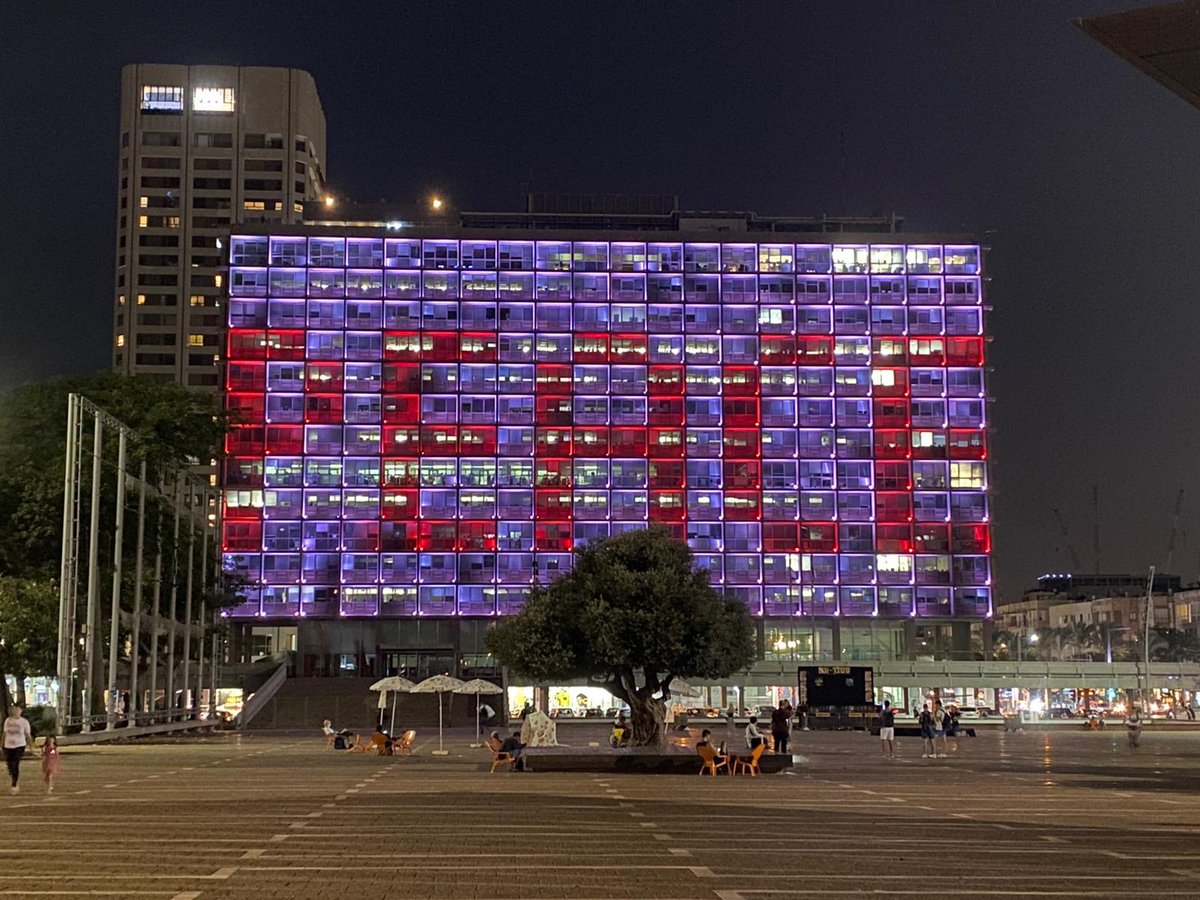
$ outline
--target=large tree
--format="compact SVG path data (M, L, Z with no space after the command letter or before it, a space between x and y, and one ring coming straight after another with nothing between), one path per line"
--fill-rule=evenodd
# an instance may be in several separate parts
M4 675L13 675L16 685L15 702L24 704L24 679L28 677L54 674L56 657L58 594L56 585L51 582L0 576L0 695L0 703L6 713L14 698L9 698Z
M664 705L672 678L718 679L727 677L751 664L757 655L754 628L744 604L711 588L707 569L696 569L687 544L672 540L663 529L649 529L592 542L575 554L573 571L545 586L535 585L522 612L500 623L488 636L488 646L499 661L521 675L537 681L586 681L603 686L630 705L633 746L652 746L665 742Z

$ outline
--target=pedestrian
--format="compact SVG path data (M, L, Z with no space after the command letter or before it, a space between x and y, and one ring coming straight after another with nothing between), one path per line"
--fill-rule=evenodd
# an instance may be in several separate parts
M924 751L922 755L923 759L931 758L935 757L934 738L933 719L928 702L923 707L918 716Z
M885 700L879 713L881 746L881 753L889 758L895 758L895 714L888 700Z
M949 718L944 708L939 701L935 700L932 714L934 754L935 758L945 758L947 754L946 730L949 723ZM941 753L935 752L940 743Z
M3 721L3 749L7 768L11 782L11 794L17 794L19 789L20 763L28 744L32 743L32 735L29 721L22 716L22 707L14 705L10 710L10 715Z
M764 742L764 738L761 731L758 726L758 721L757 716L752 715L749 718L745 733L745 738L748 748L752 750Z
M1140 744L1140 737L1142 729L1142 722L1138 708L1136 706L1131 709L1126 718L1126 723L1128 746L1131 752L1136 751Z
M789 734L791 721L790 712L786 704L786 700L781 700L777 709L773 710L771 716L771 732L774 743L774 753L784 754L788 753Z
M54 792L54 778L59 774L61 766L59 750L55 736L47 736L43 742L41 753L41 767L43 780L46 784L48 795Z

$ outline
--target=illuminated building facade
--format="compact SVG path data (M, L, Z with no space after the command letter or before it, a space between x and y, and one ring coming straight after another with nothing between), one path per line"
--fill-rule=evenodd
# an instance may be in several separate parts
M897 635L926 619L968 626L991 615L985 314L979 245L899 236L673 233L627 235L455 227L390 230L323 225L236 233L231 237L226 390L234 421L224 471L223 547L226 567L250 584L246 602L229 614L242 622L329 620L358 623L503 616L519 610L530 584L569 570L574 549L603 536L659 525L692 547L698 564L769 627L823 628L857 623ZM382 648L389 641L357 626L359 642Z

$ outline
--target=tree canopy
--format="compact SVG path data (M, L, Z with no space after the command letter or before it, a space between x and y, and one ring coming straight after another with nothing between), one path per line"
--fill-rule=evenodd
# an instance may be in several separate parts
M744 604L710 587L708 570L694 568L690 549L660 529L649 529L592 542L575 554L573 571L545 586L535 586L522 612L500 623L488 636L488 647L502 664L535 681L587 681L601 685L631 706L634 744L654 744L662 739L663 701L657 697L674 678L720 679L748 666L757 657L754 627Z

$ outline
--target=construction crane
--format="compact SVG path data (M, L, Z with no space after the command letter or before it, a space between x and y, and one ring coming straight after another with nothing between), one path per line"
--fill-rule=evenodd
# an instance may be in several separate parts
M1064 545L1069 554L1073 568L1074 574L1082 574L1082 568L1078 554L1074 546L1070 541L1068 528L1060 509L1054 508L1052 511L1057 520Z

